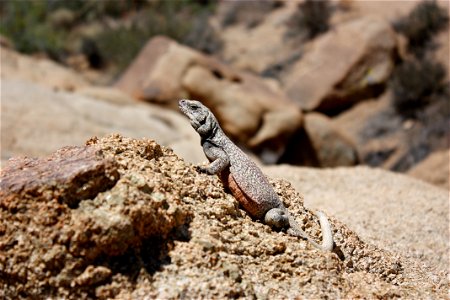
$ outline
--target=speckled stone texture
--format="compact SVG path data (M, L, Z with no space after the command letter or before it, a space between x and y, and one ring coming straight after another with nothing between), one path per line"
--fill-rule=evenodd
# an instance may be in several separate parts
M276 231L249 216L232 196L225 193L218 177L197 173L192 165L186 163L171 151L150 140L137 140L114 135L105 138L89 140L85 147L75 147L87 156L72 161L73 166L62 172L55 166L47 172L36 173L30 172L39 166L52 165L56 154L46 159L38 159L38 166L23 169L17 161L1 171L0 230L0 298L63 298L67 299L112 298L120 299L177 298L293 298L446 298L448 285L440 285L431 279L431 274L420 268L405 268L410 262L398 253L386 251L359 237L343 223L330 216L337 249L333 253L316 250L306 241ZM316 240L320 240L320 227L312 213L303 206L303 198L287 181L271 180L276 192L306 232ZM82 175L100 167L111 172L94 172L83 185L92 187L89 194L78 193L70 206L59 195L65 191L82 187L72 174ZM21 177L22 189L15 189L7 183L12 175ZM96 185L106 174L119 174L108 178L113 179L110 185ZM61 163L74 157L72 151L58 156ZM26 192L33 182L38 182L36 192Z

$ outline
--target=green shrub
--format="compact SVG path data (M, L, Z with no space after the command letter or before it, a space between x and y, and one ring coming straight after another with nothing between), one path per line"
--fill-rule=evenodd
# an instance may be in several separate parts
M95 39L95 44L100 56L102 60L113 64L115 68L115 72L119 72L126 68L130 62L131 62L148 40L151 37L155 35L159 32L165 32L158 26L141 27L135 23L128 27L122 26L117 28L103 31Z
M39 52L46 53L52 58L58 60L62 60L66 53L65 47L68 34L69 28L52 24L50 16L58 9L66 9L72 12L75 19L73 25L98 19L105 15L118 16L125 11L131 9L135 6L134 1L125 1L105 0L101 1L89 0L72 0L68 1L60 0L52 0L18 1L10 0L0 2L0 33L10 38L18 51L29 54Z
M0 33L11 39L17 50L26 53L45 52L53 58L63 62L65 55L80 51L88 56L89 61L95 61L97 67L107 64L114 65L119 72L131 61L148 39L155 35L166 35L180 42L185 42L193 46L198 46L201 50L212 51L220 47L220 43L214 40L213 34L205 29L206 21L198 25L194 34L188 35L194 23L198 21L197 15L210 12L214 8L213 4L203 0L154 0L150 1L134 0L37 0L33 1L21 0L0 1ZM82 37L82 47L78 49L73 47L69 49L67 36L71 36L71 30L76 29L78 25L88 25L93 23L102 24L106 29L97 36ZM58 26L51 22L52 13L62 8L72 13L70 26ZM208 47L211 42L215 42L214 47ZM104 24L115 24L109 27Z
M293 36L297 34L304 34L307 39L312 39L325 32L329 30L329 21L333 11L333 8L328 0L316 1L318 0L306 0L299 4L296 12L292 17L290 21L291 29L287 35Z
M264 0L260 1L225 1L221 4L224 8L224 12L220 21L223 28L237 24L244 24L247 28L251 28L255 27L261 23L267 15L269 13L273 10L278 8L284 5L283 1L273 0Z
M409 117L416 117L421 110L432 102L437 99L442 99L442 95L447 93L447 83L445 82L446 72L445 68L441 64L433 62L428 59L412 60L405 61L394 70L390 83L393 93L393 105L399 114Z
M408 39L408 46L410 51L418 56L423 56L425 48L430 41L433 35L446 27L449 20L449 16L447 11L439 6L436 1L431 1L427 0L422 2L421 2L413 9L409 15L401 19L394 24L394 28Z
M208 7L204 8L192 1L156 1L150 2L149 6L141 10L133 19L129 26L122 25L116 28L107 29L95 37L95 42L101 56L104 61L113 63L115 66L115 72L119 72L126 68L131 61L150 38L157 35L165 35L181 43L186 43L195 48L206 51L210 50L211 52L217 48L208 48L208 42L213 40L210 33L203 34L203 30L207 30L207 22L206 17L197 18L203 16L202 12L209 11ZM194 26L195 22L203 21L200 28ZM195 29L195 35L190 33Z
M65 34L63 30L59 28L53 28L46 20L48 16L48 3L44 1L6 1L1 3L0 10L1 19L0 22L0 33L10 38L18 51L26 53L45 52L54 58L60 58L63 53L63 48L65 40Z
M217 53L221 50L223 46L223 42L218 36L216 32L208 22L209 14L208 12L204 12L195 17L190 27L189 33L182 38L181 42L186 45L207 54L212 54Z

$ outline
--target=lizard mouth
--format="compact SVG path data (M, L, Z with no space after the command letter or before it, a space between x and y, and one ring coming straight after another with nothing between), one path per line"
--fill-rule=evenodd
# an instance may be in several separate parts
M179 101L178 105L181 112L188 117L192 126L196 129L197 129L201 126L206 124L207 123L207 119L209 116L209 111L206 109L197 101L183 99Z
M180 110L186 115L187 115L187 102L184 100L180 100L178 104Z
M189 104L189 100L181 99L178 104L179 108L183 114L184 114L191 120L192 120L201 125L205 124L207 116L203 114L199 115L193 113L191 108Z
M180 100L178 105L181 112L191 120L195 120L195 116L194 116L189 108L189 104L184 100Z

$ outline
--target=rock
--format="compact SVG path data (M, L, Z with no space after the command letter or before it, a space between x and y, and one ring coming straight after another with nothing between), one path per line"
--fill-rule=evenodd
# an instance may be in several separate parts
M363 17L371 16L384 19L391 24L409 13L421 0L399 1L394 1L383 3L386 5L379 5L379 3L368 1L341 0L340 5L344 4L345 8L341 10L337 10L334 14L331 22L336 25L351 20Z
M111 274L111 270L108 268L102 266L94 267L91 265L87 267L85 271L74 280L74 283L79 286L88 286L97 284L109 278Z
M333 124L343 130L346 134L358 147L362 147L371 139L381 135L384 132L381 130L377 131L373 123L373 120L379 118L383 115L390 115L392 111L390 99L392 94L388 93L384 93L380 98L367 100L357 104L332 119ZM391 118L396 120L392 126L392 127L399 126L400 122L399 118Z
M50 179L55 177L52 171L40 174L40 193L36 195L18 192L6 202L4 197L0 197L0 264L2 271L0 296L4 298L33 297L81 299L100 298L119 298L123 299L196 297L211 298L241 297L326 298L344 297L375 298L390 295L404 298L445 297L447 290L445 275L435 281L436 273L398 254L396 247L388 251L372 244L369 238L363 239L335 218L330 217L335 239L336 253L323 252L313 248L307 241L289 236L283 231L277 232L249 217L232 196L226 194L217 176L201 174L170 151L151 140L137 140L114 135L101 139L90 139L83 148L87 158L101 164L109 161L116 166L120 177L113 186L89 198L81 197L77 207L70 207L47 195L53 193L54 187ZM325 179L336 180L338 191L350 192L355 204L373 199L383 199L385 194L399 196L399 191L409 191L404 199L410 201L433 200L429 204L441 204L445 193L438 189L425 190L423 185L404 176L395 182L397 189L388 184L384 190L373 184L381 171L365 169L341 169L324 171L304 169L315 177L310 184L315 189L324 182L316 179L323 173ZM320 228L313 213L304 207L302 197L287 181L277 180L271 182L282 200L312 238L320 239ZM435 233L431 232L416 244L446 250L443 228L448 224L447 210L440 209L435 211L421 210L421 216L440 217L429 221L431 226L439 224ZM24 182L36 182L35 175L12 165L7 172L1 171L1 181L12 173L23 174ZM58 188L76 189L84 186L74 178L63 176ZM48 158L51 165L55 157L61 162L74 159L70 152L61 151ZM381 178L391 182L399 176L383 171ZM335 190L330 188L333 203L341 203ZM348 179L359 188L350 189L341 183ZM391 227L378 226L376 233L390 232ZM418 238L406 230L399 234L413 240ZM385 217L387 213L376 203L371 205ZM303 172L296 174L295 183L300 185ZM10 192L10 185L1 188L2 196ZM407 225L407 218L396 218L396 222ZM438 244L427 243L437 236ZM407 209L397 212L408 215ZM368 186L374 188L366 195ZM46 159L40 159L40 164L45 164ZM327 187L318 192L328 192ZM283 167L275 167L283 173ZM88 180L97 180L95 175Z
M175 155L150 140L134 141L114 135L101 141L94 139L88 141L86 146L61 149L47 158L39 159L14 159L1 171L0 208L2 233L0 247L0 263L3 275L10 279L7 284L2 279L2 297L15 298L20 294L34 297L79 298L88 290L95 291L95 287L106 282L117 269L117 265L123 258L142 259L138 249L150 238L154 238L153 243L155 254L165 254L160 248L167 243L166 237L177 228L188 223L191 213L178 197L166 197L159 201L152 195L162 187L155 180L162 171L158 171L149 177L136 172L143 167L152 168ZM143 259L148 263L158 264L159 256ZM139 266L125 262L122 267L132 270ZM160 161L163 151L167 157Z
M2 80L18 80L30 82L42 85L54 89L71 91L88 85L87 81L73 71L62 66L48 59L38 59L29 57L18 53L12 50L2 47L0 53L2 66L0 76Z
M435 53L435 59L443 65L446 70L446 77L447 81L449 80L450 76L450 67L448 63L448 54L450 53L449 36L449 27L446 28L448 29L440 31L438 34L435 39L436 44L439 45L436 47L438 47ZM448 2L445 2L447 6L448 7L449 6ZM448 8L447 9L448 12Z
M120 89L136 98L147 101L168 104L182 98L186 98L187 94L183 90L181 83L181 79L188 67L196 62L202 55L189 48L180 46L175 42L163 36L158 36L151 39L143 48L138 55L122 75L116 83L115 86ZM173 107L176 104L172 103Z
M122 105L131 105L136 103L136 99L133 98L129 95L123 92L118 89L112 87L94 86L87 86L89 87L84 87L77 90L77 94L85 96L89 98L105 101L113 104Z
M307 113L305 117L303 129L297 132L296 136L291 140L281 160L282 163L287 163L319 167L326 167L349 166L355 165L359 161L355 145L338 126L334 125L331 119L319 113Z
M447 190L449 190L449 158L450 152L447 150L440 151L436 151L430 154L427 158L420 162L407 172L407 174L414 177L422 180Z
M181 155L189 161L198 163L206 159L201 148L198 135L191 127L187 119L174 112L149 104L130 102L126 105L127 100L121 99L120 92L117 96L113 90L101 89L101 97L115 100L101 101L81 95L55 91L28 83L11 80L2 80L2 130L9 133L2 136L2 162L13 156L22 155L35 156L48 154L62 146L79 144L90 137L103 135L117 132L136 137L148 136L158 139L161 144L174 148ZM96 89L97 99L99 96L99 89Z
M0 34L0 44L1 50L6 49L14 49L14 46L11 40L5 36Z
M446 125L448 118L445 114L444 102L436 102L423 110L421 119L405 119L397 113L393 107L391 93L387 92L378 99L373 99L359 103L333 119L334 126L340 127L354 143L362 163L395 171L405 172L423 159L431 152L437 149L442 149L447 146L446 131Z
M319 110L328 111L341 110L364 98L369 98L379 93L383 88L394 66L394 54L396 50L396 37L389 23L382 19L371 17L357 19L340 25L315 39L299 61L295 62L290 70L283 73L281 80L289 97L296 101L303 110Z
M254 9L256 15L254 20L249 19L247 14L245 19L240 18L240 11L235 11L236 15L236 23L228 25L230 17L228 15L239 5L248 6L244 9L251 9L252 2L248 2L241 4L236 4L229 2L222 2L218 8L224 12L211 22L218 28L221 39L224 41L221 56L223 60L229 63L234 67L259 74L289 57L298 51L296 45L286 41L284 37L288 29L287 22L296 9L297 2L293 1L285 1L279 6L265 12L263 16L258 13L258 9ZM259 7L261 3L257 3Z
M116 83L116 87L140 99L153 102L162 103L176 109L180 98L193 98L204 102L217 116L226 133L239 142L247 146L268 154L264 156L278 156L282 152L285 141L301 124L301 112L285 95L281 90L252 75L236 71L214 59L164 37L156 37L149 41L135 60Z
M49 17L48 15L48 20L53 27L56 28L65 27L67 28L73 26L75 21L77 17L75 12L69 9L65 8L59 8L50 13Z
M317 113L310 113L305 116L304 128L314 149L320 166L323 167L349 166L354 165L359 161L354 146L341 130L332 124L331 120L324 115Z
M396 24L400 19L409 15L417 6L422 0L398 1L392 1L384 5L380 5L374 1L359 1L349 0L349 9L342 10L338 10L334 13L332 23L335 25L345 22L363 17L371 16L385 19L387 21L391 24ZM448 70L448 62L449 44L448 39L449 33L448 28L442 30L434 37L432 42L433 46L433 56L436 60L441 62ZM411 55L411 54L405 52L407 51L408 41L404 35L396 35L400 43L399 46L400 57L404 59ZM447 11L449 10L449 2L445 0L436 0L437 4L442 8Z
M260 3L252 2L222 2L218 3L216 14L214 16L223 28L224 28L238 24L242 24L248 28L252 28L259 25L267 16L272 10L282 7L285 4L280 1L269 0Z
M1 185L3 204L6 205L14 199L18 197L32 197L36 199L42 198L48 201L55 199L60 203L64 203L72 207L77 206L81 200L94 197L101 192L111 188L116 183L120 176L113 161L104 159L103 161L97 157L96 149L93 147L67 147L61 149L48 158L42 159L18 158L12 158L3 170ZM8 209L14 209L12 206ZM43 192L46 188L47 192Z
M376 99L367 100L357 104L336 117L332 118L332 125L340 128L353 143L362 162L368 165L382 167L388 169L392 168L407 151L404 138L399 134L399 130L402 126L402 119L394 111L391 104L391 93L385 93L380 98Z
M365 241L370 241L381 248L398 253L430 268L436 276L434 280L442 282L447 287L448 262L449 256L448 246L449 234L448 228L449 220L449 212L448 192L405 175L363 166L349 168L345 167L332 169L314 169L302 167L284 166L264 167L266 174L276 178L282 178L291 182L298 191L305 196L305 206L322 210L343 221Z
M344 112L332 119L333 125L341 128L355 145L359 156L364 164L380 167L387 169L392 169L409 152L406 138L402 132L403 122L402 118L396 114L391 105L391 93L382 94L381 98L364 101L355 105L350 109Z
M407 144L406 136L400 132L390 132L378 138L371 139L360 149L362 160L365 164L374 167L378 167L389 170L398 171L398 167L407 156L410 150ZM408 164L414 163L413 161Z
M217 76L208 69L200 67L191 67L183 79L183 87L196 99L200 100L212 110L217 117L221 125L227 134L234 139L253 148L267 148L263 156L269 159L271 149L276 158L284 149L285 142L301 124L302 118L301 111L283 95L280 90L275 90L253 75L244 73L240 74L240 80L236 82L226 80L224 76Z

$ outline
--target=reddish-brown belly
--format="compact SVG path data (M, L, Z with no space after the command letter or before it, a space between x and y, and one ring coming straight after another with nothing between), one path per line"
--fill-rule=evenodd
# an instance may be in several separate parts
M239 202L250 215L255 218L262 218L261 211L262 210L258 207L258 203L253 200L245 194L245 193L238 185L234 179L230 172L223 172L221 175L221 179L224 186L229 189L231 193Z

